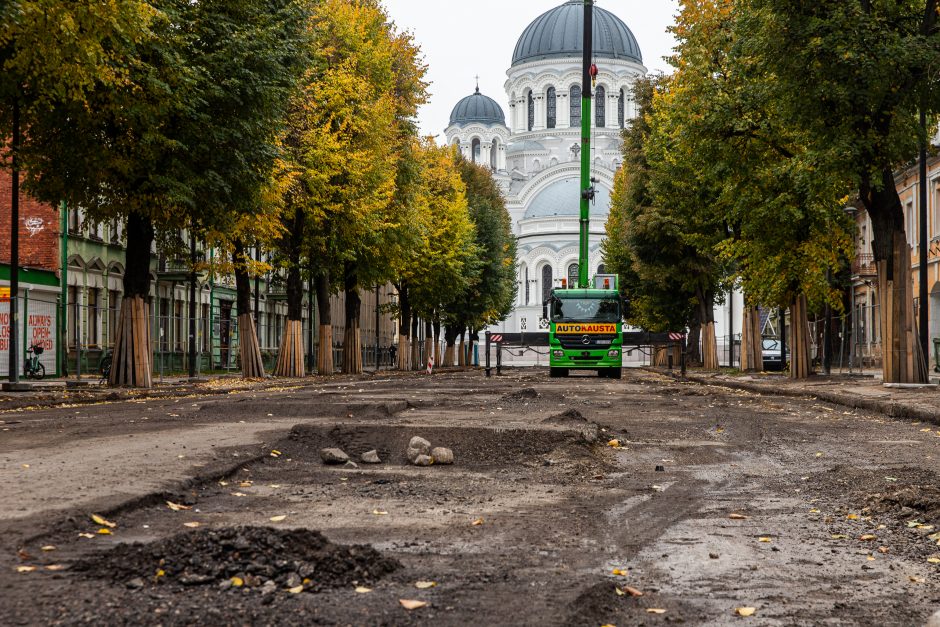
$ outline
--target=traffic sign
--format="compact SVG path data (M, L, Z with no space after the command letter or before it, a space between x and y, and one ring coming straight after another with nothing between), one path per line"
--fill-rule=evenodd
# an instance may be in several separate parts
M503 335L494 334L490 336L490 340L493 342L500 343L503 339Z
M671 332L668 335L670 340L675 341L680 341L684 339L685 337L685 333L681 333Z

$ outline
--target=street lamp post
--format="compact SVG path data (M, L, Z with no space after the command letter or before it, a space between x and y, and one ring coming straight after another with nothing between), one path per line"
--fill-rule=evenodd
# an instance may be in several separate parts
M18 153L20 145L20 113L19 98L14 95L12 117L11 168L11 213L10 278L9 332L8 343L9 357L9 379L12 384L17 384L19 380L19 365L17 335L18 322L19 260L19 174Z
M919 223L920 231L919 244L920 248L919 263L919 336L925 368L929 380L928 335L928 318L929 314L927 273L928 267L927 232L927 124L925 107L921 107L920 114L920 120L922 135L919 159L920 178L919 187Z

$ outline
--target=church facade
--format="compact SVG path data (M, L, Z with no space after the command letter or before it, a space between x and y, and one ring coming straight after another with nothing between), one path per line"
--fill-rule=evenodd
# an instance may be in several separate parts
M518 242L518 286L515 311L499 329L505 332L537 331L542 303L552 288L578 275L578 252L581 140L581 58L584 3L573 0L551 10L531 22L518 40L505 84L509 115L496 101L477 90L454 107L446 133L448 143L457 147L466 159L490 166L504 193ZM632 98L633 82L647 73L634 33L616 15L598 7L594 19L595 60L598 70L592 119L592 174L598 181L596 198L591 210L590 276L602 268L600 246L609 209L614 176L622 161L620 132L637 113Z

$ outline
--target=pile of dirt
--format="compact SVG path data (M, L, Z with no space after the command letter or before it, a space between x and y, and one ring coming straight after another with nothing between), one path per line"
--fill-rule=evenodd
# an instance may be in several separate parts
M211 584L227 586L237 577L236 586L290 588L303 584L306 591L316 591L375 581L399 568L401 564L395 559L384 556L369 545L342 546L331 543L320 532L302 529L284 530L262 527L245 526L216 529L196 530L146 544L137 543L120 545L109 551L75 563L73 569L97 578L104 578L133 587L140 587L146 584L177 584L187 586Z
M529 387L520 389L504 395L500 398L500 402L506 403L523 402L537 399L541 395L533 388Z
M871 511L877 513L886 513L912 517L927 523L940 523L940 488L935 485L914 485L903 487L892 491L871 495L869 499Z
M553 415L541 421L542 423L561 424L582 423L586 423L589 421L576 409L570 408L561 413Z

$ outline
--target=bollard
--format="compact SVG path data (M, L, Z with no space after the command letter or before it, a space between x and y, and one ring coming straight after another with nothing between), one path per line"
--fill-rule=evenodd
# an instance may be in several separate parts
M687 336L684 336L681 342L681 362L680 367L682 377L686 376L687 346Z
M501 375L501 357L502 349L501 342L496 342L496 367L497 375Z
M486 330L485 335L485 375L487 378L491 377L491 332Z
M673 356L671 352L670 353L667 358L668 364L667 366L669 370L673 370Z

